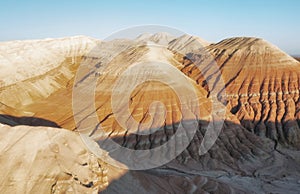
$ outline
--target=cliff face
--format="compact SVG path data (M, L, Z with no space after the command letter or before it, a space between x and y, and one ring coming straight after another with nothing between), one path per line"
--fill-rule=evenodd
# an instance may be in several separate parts
M218 65L224 81L225 91L219 90L219 98L241 122L244 127L262 137L267 137L284 144L288 144L299 147L299 139L300 131L299 127L300 109L299 93L300 77L300 71L299 69L300 63L273 45L263 40L255 38L230 38L222 41L218 43L207 46L205 50L210 52ZM196 68L193 68L187 60L185 66L182 71L195 79L200 84L205 87L208 87L206 82L217 82L221 80L214 78L214 73L208 68L201 72ZM188 55L202 66L201 61L205 59L206 55L201 55L202 51L198 51L199 53ZM198 75L203 73L208 79L206 80Z

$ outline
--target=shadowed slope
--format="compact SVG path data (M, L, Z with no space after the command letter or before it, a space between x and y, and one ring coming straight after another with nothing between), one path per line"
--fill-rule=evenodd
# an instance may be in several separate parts
M4 125L0 126L1 137L5 139L2 143L0 170L3 176L0 180L2 186L0 188L1 192L45 192L58 193L70 191L93 192L104 191L118 193L131 193L137 191L151 193L174 192L198 192L221 193L225 191L229 193L280 192L296 193L300 186L297 182L299 178L299 168L300 156L299 152L286 150L280 147L274 150L273 143L269 140L261 138L249 132L239 124L226 121L223 129L216 143L210 151L202 156L198 155L199 142L203 139L207 124L205 121L199 121L199 127L193 139L187 149L175 159L163 166L148 170L136 171L128 171L111 166L105 162L107 158L97 158L88 151L77 133L61 129L38 127L19 126L12 128ZM145 141L140 141L138 147L133 143L124 146L134 149L142 148ZM162 139L168 134L160 133L156 139ZM5 162L11 157L15 158L10 162ZM34 165L34 171L29 167ZM164 142L153 141L160 144ZM114 140L118 141L115 135Z
M30 117L16 117L9 115L1 115L0 113L0 123L5 124L12 126L22 125L35 126L44 126L55 127L59 128L59 127L56 123L45 119Z

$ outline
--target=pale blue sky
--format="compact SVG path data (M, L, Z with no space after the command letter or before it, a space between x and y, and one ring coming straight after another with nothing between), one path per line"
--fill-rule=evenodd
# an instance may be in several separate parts
M175 0L126 0L96 1L88 0L84 1L68 0L54 0L48 1L36 0L20 1L8 0L0 2L0 41L14 40L19 39L37 39L51 37L62 37L76 35L85 35L103 39L117 30L132 26L147 24L152 24L165 25L177 28L187 33L199 36L209 41L216 42L228 37L241 36L254 36L263 38L279 47L290 54L300 54L300 27L299 23L300 19L300 1L296 0L253 0L249 1L237 0L197 0L193 1Z

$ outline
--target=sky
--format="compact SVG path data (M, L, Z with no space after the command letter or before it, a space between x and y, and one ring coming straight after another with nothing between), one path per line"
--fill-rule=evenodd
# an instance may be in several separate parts
M300 55L300 1L296 0L184 0L109 0L105 1L97 0L48 0L27 0L22 1L8 0L0 2L0 41L31 39L52 38L80 35L85 35L100 39L104 39L113 33L128 27L151 24L169 26L180 30L186 33L198 36L210 42L217 42L225 38L241 36L251 36L262 38L274 44L286 52L292 55Z

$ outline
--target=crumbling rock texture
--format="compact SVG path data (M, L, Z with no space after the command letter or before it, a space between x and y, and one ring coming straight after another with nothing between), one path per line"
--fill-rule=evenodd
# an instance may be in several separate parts
M188 58L183 61L184 66L181 70L191 77L209 90L217 90L219 93L219 98L241 122L242 125L250 131L262 137L267 137L277 142L277 141L285 145L291 145L299 149L300 144L299 140L300 134L299 124L300 112L299 90L300 82L300 63L273 45L261 39L255 38L230 38L215 44L212 44L197 52L188 54ZM209 52L219 67L222 76L221 78L224 82L224 88L208 88L208 82L215 82L211 84L212 86L216 82L220 82L220 78L213 78L216 76L215 71L210 70L209 65L210 61L207 52ZM197 68L197 65L201 66L208 65L205 67Z
M105 188L108 184L107 179L107 169L104 163L100 161L91 153L87 150L81 140L79 135L63 129L39 127L33 127L23 126L11 127L4 125L0 125L1 141L1 147L0 166L1 176L0 180L1 184L1 193L72 193L76 192L91 193L97 193L101 188Z

